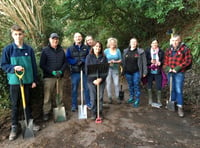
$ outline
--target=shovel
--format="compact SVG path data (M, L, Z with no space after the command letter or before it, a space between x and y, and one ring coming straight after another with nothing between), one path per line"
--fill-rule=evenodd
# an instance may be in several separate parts
M167 99L167 109L171 111L175 111L175 102L173 101L171 101L172 89L172 74L170 74L170 97L168 101Z
M119 99L122 100L124 99L124 91L122 90L123 86L122 84L120 87L119 95Z
M20 86L22 101L22 103L24 115L25 120L23 121L21 121L22 128L23 134L23 138L29 138L34 137L33 126L33 119L29 119L29 120L28 122L26 111L26 104L24 90L24 86L22 82L22 79L24 75L25 71L25 69L21 70L23 71L16 71L15 69L15 73L18 78L19 78Z
M100 118L99 111L99 83L97 86L97 117L95 122L98 123L102 123L102 119Z
M119 98L120 100L124 100L124 91L123 91L123 76L121 76L121 78L120 78L120 83L122 84L120 85ZM123 71L123 70L120 70ZM121 68L122 69L122 68Z
M62 104L60 99L58 87L59 81L59 80L57 77L56 84L56 105L57 107L53 109L54 117L54 122L61 122L66 121L66 115L65 108Z
M159 103L157 103L153 102L152 104L151 102L151 106L157 108L161 108L163 106Z
M81 119L87 119L87 106L83 104L83 71L82 68L80 72L81 80L81 105L78 105L78 118Z

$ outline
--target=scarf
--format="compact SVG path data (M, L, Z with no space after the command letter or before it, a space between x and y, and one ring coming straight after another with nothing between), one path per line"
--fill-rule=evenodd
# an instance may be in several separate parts
M155 59L157 63L158 61L159 63L159 55L158 57L159 48L155 49L152 49L152 47L150 52L151 54L151 59Z

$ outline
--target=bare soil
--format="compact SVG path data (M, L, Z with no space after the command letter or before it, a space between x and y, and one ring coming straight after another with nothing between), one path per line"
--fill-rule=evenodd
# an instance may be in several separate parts
M41 130L35 134L35 138L23 139L21 135L14 141L9 141L8 137L10 130L10 121L9 117L4 117L4 122L1 121L0 136L0 147L3 148L58 148L80 148L84 147L95 148L134 148L132 147L146 148L200 148L200 129L199 123L193 117L192 107L190 105L186 105L185 110L185 117L183 118L178 117L177 112L170 112L164 107L167 94L163 94L163 106L161 109L153 108L147 105L147 96L145 88L142 89L141 104L139 108L133 108L131 104L127 104L126 101L128 98L128 91L126 83L124 86L125 98L122 104L117 104L116 101L112 104L107 104L106 90L105 93L105 101L103 115L104 115L103 122L98 124L93 120L90 119L90 112L88 109L88 119L79 120L77 112L71 112L68 104L66 108L67 112L67 121L58 123L54 123L52 118L49 122L43 122L40 116L36 118L36 122L41 126Z

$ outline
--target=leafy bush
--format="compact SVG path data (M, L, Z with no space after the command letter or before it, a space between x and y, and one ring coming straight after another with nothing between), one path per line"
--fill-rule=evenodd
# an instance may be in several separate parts
M200 57L199 59L200 55L200 49L199 51L200 47L200 31L199 33L200 29L200 24L197 24L193 29L190 37L189 35L185 40L187 44L190 48L192 52L193 58L193 62L194 60L196 64L200 64Z
M0 83L1 81L0 86L0 91L1 89L0 96L0 108L8 108L10 105L9 97L9 93L8 90L9 92L9 87L7 83L7 80L6 75L0 67Z

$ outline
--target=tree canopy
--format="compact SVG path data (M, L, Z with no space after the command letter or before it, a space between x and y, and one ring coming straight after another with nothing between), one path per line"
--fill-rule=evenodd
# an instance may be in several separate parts
M0 9L1 23L0 21L1 37L2 41L0 45L8 42L9 35L7 30L10 28L11 24L16 23L22 26L26 30L28 39L33 46L39 49L47 43L50 32L58 32L61 38L66 37L72 42L72 34L79 31L85 35L91 34L95 38L102 41L105 44L107 38L111 37L115 37L119 40L119 44L121 48L127 47L130 37L137 37L142 44L147 44L146 41L153 37L157 37L164 36L167 30L175 27L178 32L182 26L192 17L195 17L199 15L199 1L193 0L116 0L41 0L23 0L19 1L13 0L2 0L0 3ZM6 39L2 37L4 35Z

